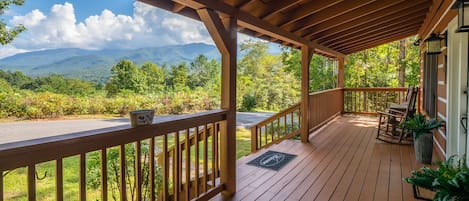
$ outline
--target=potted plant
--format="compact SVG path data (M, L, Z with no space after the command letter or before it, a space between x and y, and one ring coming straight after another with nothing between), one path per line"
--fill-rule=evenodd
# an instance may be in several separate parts
M427 120L425 116L419 113L410 118L405 122L403 124L404 127L413 132L414 146L415 153L417 161L421 163L427 164L431 163L433 148L433 135L430 131L438 127L443 123L433 118Z
M469 169L466 163L465 156L459 159L457 156L451 156L447 161L443 162L437 162L438 166L436 170L428 167L424 167L419 170L421 171L412 171L412 176L407 178L403 178L404 181L419 187L426 189L437 192L432 200L440 201L453 200L457 201L461 200L469 200Z

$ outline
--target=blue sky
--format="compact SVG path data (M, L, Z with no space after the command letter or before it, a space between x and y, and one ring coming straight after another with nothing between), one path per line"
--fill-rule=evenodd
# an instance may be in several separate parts
M18 53L48 49L65 48L100 49L133 49L147 47L194 43L196 42L214 44L202 23L182 16L165 11L143 3L130 0L26 0L24 6L12 6L2 17L10 27L21 24L28 28L26 32L22 33L9 45L0 47L0 58L10 56Z
M132 15L133 11L133 0L68 0L68 2L74 5L76 13L75 12L77 20L82 21L88 17L92 15L99 15L103 9L108 9L114 12L112 13L119 14ZM66 1L60 0L26 0L24 6L12 6L11 9L12 12L17 15L19 14L23 15L35 9L42 11L44 13L49 11L51 7L55 4L62 4ZM11 15L7 16L6 15L6 19L11 19Z
M132 49L192 43L200 43L213 44L212 40L202 23L143 3L130 0L26 0L24 6L13 6L1 16L10 27L21 24L28 29L19 35L10 45L0 46L0 59L19 53L49 49L66 48L76 48L97 50L104 49ZM238 33L238 42L253 38ZM278 52L278 47L274 47L274 52Z

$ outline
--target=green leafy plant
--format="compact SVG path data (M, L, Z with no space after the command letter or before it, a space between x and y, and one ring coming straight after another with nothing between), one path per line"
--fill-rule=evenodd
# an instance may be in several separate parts
M419 113L420 114L415 114L413 117L409 118L406 122L402 123L402 126L414 132L414 140L418 139L422 134L428 133L432 130L442 125L442 122L437 120L434 118L427 120L425 116L424 115Z
M453 199L458 200L469 200L469 169L466 163L465 156L461 158L455 155L450 157L447 161L441 162L437 162L439 168L435 169L432 169L428 167L424 167L419 170L421 171L413 171L412 176L407 178L403 178L404 181L417 186L436 192L433 200L440 201L444 201Z

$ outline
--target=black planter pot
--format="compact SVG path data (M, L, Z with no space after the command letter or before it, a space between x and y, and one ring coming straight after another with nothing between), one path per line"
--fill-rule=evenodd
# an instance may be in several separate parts
M433 144L433 134L431 133L428 133L420 135L418 139L414 140L414 147L416 158L419 163L427 164L431 164L432 160Z

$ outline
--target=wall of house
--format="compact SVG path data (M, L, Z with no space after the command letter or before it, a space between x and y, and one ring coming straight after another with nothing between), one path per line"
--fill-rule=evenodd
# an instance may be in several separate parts
M442 46L441 53L437 57L437 61L436 80L432 81L437 83L434 89L436 95L433 100L434 104L433 106L436 111L435 119L436 118L446 123L446 126L440 128L434 131L434 151L439 160L443 160L450 154L449 147L452 147L449 143L450 134L450 130L455 128L460 129L459 120L456 120L460 114L454 114L450 112L451 106L455 106L453 96L456 93L460 94L461 90L455 88L450 82L449 78L457 74L453 71L451 75L452 68L448 59L450 57L449 53L455 54L454 49L449 50L447 46L446 40L442 40ZM426 93L423 89L424 68L425 67L423 59L425 52L425 44L423 40L428 37L432 33L444 34L447 30L450 23L457 15L456 11L450 9L452 2L450 1L446 1L436 0L433 8L430 8L431 11L423 25L419 34L422 40L421 50L421 70L420 91L421 95L419 100L422 104ZM463 109L459 106L466 104L460 104L464 101L458 96L457 100L458 104L458 110ZM430 108L424 108L420 108L423 113L427 113ZM460 76L457 82L461 82Z

